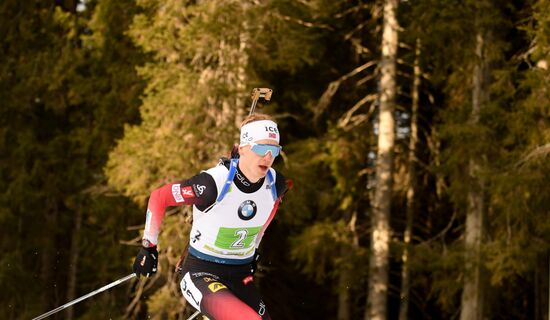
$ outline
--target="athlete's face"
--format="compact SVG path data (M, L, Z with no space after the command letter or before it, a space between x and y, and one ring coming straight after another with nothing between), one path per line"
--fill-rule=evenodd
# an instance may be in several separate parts
M239 163L239 168L251 182L255 182L264 177L276 158L273 156L274 152L270 151L264 152L269 149L269 146L255 146L253 151L253 146L250 145L240 146L239 149L240 158ZM268 139L264 139L255 142L256 145L270 145L275 147L279 147L277 141ZM260 154L256 153L260 151Z

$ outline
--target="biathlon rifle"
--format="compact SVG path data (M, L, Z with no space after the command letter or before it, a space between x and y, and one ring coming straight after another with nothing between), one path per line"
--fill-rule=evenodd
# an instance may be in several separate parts
M254 113L258 102L261 101L265 102L266 104L270 101L272 94L273 90L269 88L254 88L252 91L251 96L252 102L249 114L250 115Z

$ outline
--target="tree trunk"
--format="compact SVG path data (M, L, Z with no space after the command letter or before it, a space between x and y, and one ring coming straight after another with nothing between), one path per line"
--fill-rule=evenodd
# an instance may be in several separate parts
M350 301L350 289L353 282L354 281L352 269L347 267L339 274L338 285L338 303L337 320L347 320L351 319L350 308L351 308ZM359 247L359 238L356 227L357 219L357 211L353 211L350 216L348 226L351 237L350 243L351 247L345 246L341 248L340 253L343 260L347 262Z
M534 271L534 319L541 320L548 320L550 311L549 308L549 271L550 255L547 253L537 255L537 263L536 267Z
M371 226L372 230L370 248L368 298L365 319L377 320L387 319L387 298L389 283L389 262L390 218L392 187L392 180L393 150L395 138L395 121L394 116L396 89L396 64L398 29L396 15L398 0L386 0L384 4L384 22L382 44L382 58L380 64L381 69L380 92L380 102L378 146L376 170L376 189L371 218Z
M482 283L481 270L480 252L483 235L483 218L485 209L484 202L485 185L484 178L480 176L482 165L483 155L473 155L469 160L469 187L467 197L467 205L465 235L465 269L464 286L462 294L461 311L461 320L481 320L483 315L483 299L484 287ZM479 29L476 38L476 59L473 77L472 108L471 123L476 125L479 121L479 115L484 103L488 102L488 91L487 85L489 76L486 52L488 34L483 30Z
M40 252L41 259L40 276L43 286L42 285L41 304L46 310L57 304L58 296L58 287L55 282L54 268L56 268L55 239L55 231L57 227L58 207L55 198L51 197L46 200L46 208L44 211L44 231L41 249Z
M483 234L483 212L484 208L483 199L483 190L484 188L482 179L477 178L472 181L468 195L468 210L466 219L465 242L465 269L464 286L462 294L461 315L461 320L478 320L482 319L483 305L482 297L483 291L481 280L480 252L481 242ZM480 168L478 163L473 158L470 162L469 174L474 175Z
M344 272L340 272L338 280L338 307L337 320L350 320L350 302L349 287L352 280L352 272L345 270ZM349 247L342 247L340 251L341 256L345 262L347 258L351 253Z
M406 217L406 225L404 235L404 248L402 256L402 272L401 295L399 320L407 320L408 316L410 288L409 250L410 250L412 236L415 205L416 173L416 146L418 138L418 128L417 124L419 100L419 92L421 71L419 63L421 48L420 39L417 38L415 54L413 84L412 95L411 122L410 127L411 129L409 142L408 165L408 171Z
M76 298L77 276L78 270L79 248L79 238L82 221L82 215L83 215L81 206L78 206L76 213L74 229L72 231L72 236L70 254L70 260L68 276L67 295L67 301L71 301ZM72 306L67 309L66 314L66 319L72 320L74 316L74 310Z

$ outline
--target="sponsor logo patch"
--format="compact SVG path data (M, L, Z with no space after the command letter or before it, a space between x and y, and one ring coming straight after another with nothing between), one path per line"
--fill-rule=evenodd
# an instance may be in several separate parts
M213 282L208 285L208 288L214 293L222 289L226 289L227 287L221 283L219 282Z
M265 131L267 132L278 133L278 129L275 127L269 126L265 126Z
M246 285L251 282L253 281L253 277L254 276L250 275L246 277L242 280L244 285Z
M182 202L184 202L184 198L182 196L180 192L180 184L173 184L172 187L172 193L175 201L179 203Z
M194 194L191 186L186 186L181 190L181 194L182 194L184 198L193 198L194 196Z
M204 272L194 272L190 274L194 277L211 277L215 279L218 279L218 276L215 275L210 273Z
M200 195L202 195L204 192L206 188L206 186L202 185L195 185L196 187L197 193Z
M205 282L210 283L208 282L212 282L218 280L211 277L205 277L203 278Z
M247 200L243 202L239 205L238 212L238 216L243 220L251 220L256 214L257 210L257 206L255 202L251 200Z
M236 176L239 181L245 186L250 186L250 183L246 181L246 178L238 172L236 172Z

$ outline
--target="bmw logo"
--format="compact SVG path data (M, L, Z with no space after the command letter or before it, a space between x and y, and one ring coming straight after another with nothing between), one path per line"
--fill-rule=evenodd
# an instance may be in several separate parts
M250 200L247 200L240 204L240 205L238 209L238 215L241 219L245 220L249 220L253 218L256 214L257 210L257 206L254 202Z

